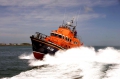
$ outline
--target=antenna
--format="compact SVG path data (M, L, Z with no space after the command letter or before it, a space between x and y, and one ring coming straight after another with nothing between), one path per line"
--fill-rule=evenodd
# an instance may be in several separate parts
M73 19L71 20L72 26L75 20L74 16Z
M76 27L77 25L77 20L76 22Z
M76 25L77 27L77 22L79 17L80 9L77 13L76 11L76 15L77 16L73 17L74 22L76 19Z
M66 8L65 8L63 20L63 25L64 23L64 21L66 17Z
M64 21L63 19L63 24L61 25L64 25Z
M80 10L81 9L79 9L76 21L76 25L77 27L77 22L79 18Z

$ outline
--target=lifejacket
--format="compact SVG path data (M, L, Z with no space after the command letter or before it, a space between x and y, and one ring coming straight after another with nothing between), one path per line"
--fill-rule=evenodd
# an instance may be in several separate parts
M74 36L77 36L77 31L75 29L74 33Z

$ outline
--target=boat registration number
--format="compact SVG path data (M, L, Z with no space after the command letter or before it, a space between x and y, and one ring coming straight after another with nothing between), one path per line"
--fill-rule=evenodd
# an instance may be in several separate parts
M48 50L53 51L54 51L54 49L50 47L47 47Z

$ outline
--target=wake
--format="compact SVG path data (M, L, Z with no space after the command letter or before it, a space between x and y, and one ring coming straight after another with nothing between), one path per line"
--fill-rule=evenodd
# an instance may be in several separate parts
M29 66L34 67L36 67L31 70L27 70L29 71L22 72L18 75L12 77L9 79L18 79L23 78L38 79L120 79L119 72L120 74L120 50L118 50L112 47L108 47L104 49L100 49L96 51L94 47L77 47L79 48L74 48L67 50L61 50L57 52L56 52L55 56L50 56L49 54L45 56L45 57L42 61L34 59L33 55L32 54L28 55L24 54L18 57L21 59L29 59Z

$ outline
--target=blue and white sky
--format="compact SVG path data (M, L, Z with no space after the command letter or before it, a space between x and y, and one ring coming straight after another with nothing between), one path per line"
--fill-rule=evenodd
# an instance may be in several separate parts
M77 28L78 34L81 38L84 44L89 46L96 45L105 46L103 45L112 46L120 46L120 0L0 0L0 43L19 43L26 42L31 43L29 36L30 36L36 32L40 32L48 35L52 31L50 30L55 30L62 24L63 20L68 21L72 19L73 17L77 19L74 20L77 21Z

